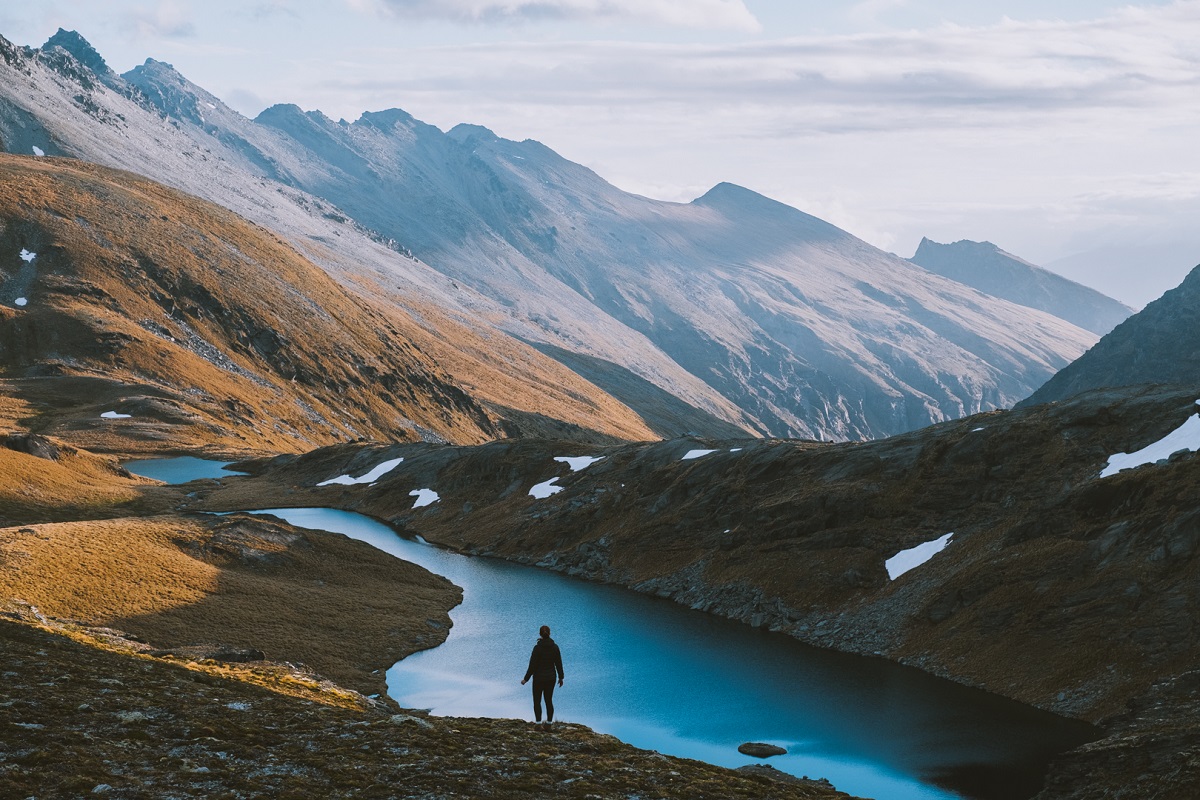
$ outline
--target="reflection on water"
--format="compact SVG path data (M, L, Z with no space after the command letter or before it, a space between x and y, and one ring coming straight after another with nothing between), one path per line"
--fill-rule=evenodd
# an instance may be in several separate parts
M518 685L540 625L548 624L563 653L566 682L555 694L557 719L585 724L639 746L729 767L757 761L736 752L737 744L750 740L777 743L790 751L768 763L793 774L828 778L843 792L874 798L1021 798L1036 793L1049 756L1095 738L1093 728L891 663L815 649L789 638L689 610L668 601L492 559L463 556L398 537L389 527L355 513L324 509L277 509L266 511L297 525L343 533L441 574L464 588L464 602L451 613L455 625L446 643L398 662L387 674L389 694L406 707L427 708L440 715L533 718L529 688Z
M202 478L221 478L248 474L224 469L225 466L235 462L219 461L186 456L172 458L140 460L128 462L122 465L125 469L134 474L162 481L169 484L178 484Z

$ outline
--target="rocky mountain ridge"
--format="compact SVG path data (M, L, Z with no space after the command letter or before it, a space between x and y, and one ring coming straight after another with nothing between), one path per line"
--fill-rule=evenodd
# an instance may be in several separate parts
M1095 290L1074 282L1004 251L990 242L976 242L965 240L943 245L923 237L911 261L931 271L996 296L1055 315L1101 336L1105 335L1134 312L1131 308Z
M1055 375L1021 404L1028 405L1062 400L1089 390L1145 384L1195 384L1200 378L1200 348L1196 347L1197 332L1200 328L1200 266L1190 272L1180 284L1116 327L1083 355Z
M3 44L0 133L7 149L30 147L136 170L227 206L283 234L312 260L351 287L402 307L433 306L465 324L519 338L590 378L644 417L677 415L663 405L663 394L699 411L659 432L706 431L728 436L731 426L758 433L842 440L885 435L1014 402L1089 346L1093 335L1047 315L992 298L922 271L816 219L746 190L723 185L691 204L661 203L626 194L535 142L508 142L478 127L461 126L445 134L399 110L365 114L353 123L335 122L317 113L279 105L248 121L163 63L150 61L123 76L98 75L85 65L95 61L80 39L64 35L41 52Z

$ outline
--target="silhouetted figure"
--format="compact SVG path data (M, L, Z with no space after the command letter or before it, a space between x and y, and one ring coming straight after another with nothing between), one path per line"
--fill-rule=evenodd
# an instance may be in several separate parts
M558 645L551 639L549 626L542 625L539 631L540 637L533 648L530 658L527 673L520 683L524 685L532 676L533 682L532 686L535 721L540 723L542 718L542 699L545 699L547 723L553 722L554 708L552 701L556 677L558 686L562 686L565 675L563 669L561 655Z

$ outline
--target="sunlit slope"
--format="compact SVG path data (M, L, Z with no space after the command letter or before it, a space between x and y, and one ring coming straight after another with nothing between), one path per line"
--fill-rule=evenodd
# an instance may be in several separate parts
M21 154L65 155L141 174L223 206L272 231L352 292L365 294L418 320L434 339L449 340L449 354L478 388L477 394L509 418L520 418L521 431L577 414L602 418L584 425L635 438L645 437L627 410L609 411L613 401L575 374L529 348L528 342L545 342L609 362L602 374L616 374L615 386L637 389L626 399L655 420L654 432L666 436L694 430L721 435L744 429L744 416L731 402L680 367L643 336L594 312L586 301L568 290L554 291L552 304L490 297L413 257L406 246L362 225L329 201L313 196L285 175L277 161L304 156L290 139L241 116L161 62L152 61L123 77L113 74L80 36L62 33L40 50L17 46L0 37L0 149ZM531 296L542 297L551 278L531 272L527 285ZM470 336L445 328L446 322L465 330ZM664 390L682 403L662 397Z
M303 450L317 444L361 438L430 439L477 442L520 431L520 423L489 410L440 364L439 352L475 386L488 388L483 401L519 406L523 393L566 432L582 427L625 438L653 438L635 415L581 380L546 393L520 384L470 356L484 345L447 319L432 331L402 313L350 293L274 235L224 209L133 175L75 161L0 155L0 356L7 393L24 399L27 425L95 449L144 450L211 448L229 450ZM512 372L537 371L529 356L559 370L541 375L547 387L570 373L525 347L526 361Z

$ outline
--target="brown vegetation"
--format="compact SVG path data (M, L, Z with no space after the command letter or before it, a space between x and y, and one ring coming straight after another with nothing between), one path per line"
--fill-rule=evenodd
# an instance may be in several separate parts
M501 408L510 407L544 415L543 432L567 429L589 438L654 438L638 416L592 385L515 340L483 342L466 327L426 309L416 310L421 321L346 290L275 236L228 211L139 177L76 161L0 156L0 394L7 395L0 416L98 452L201 451L237 453L294 451L364 437L400 441L435 436L467 444L540 428L536 417L504 420ZM22 248L38 254L31 264L17 257ZM126 419L101 419L105 410L129 415ZM18 294L29 301L23 308L13 303Z
M126 630L164 649L210 644L259 649L271 660L303 663L325 676L368 693L384 692L383 671L405 655L441 642L451 626L447 611L461 600L461 592L446 580L349 538L247 517L195 517L161 516L35 525L0 530L0 597L20 598L53 615Z

